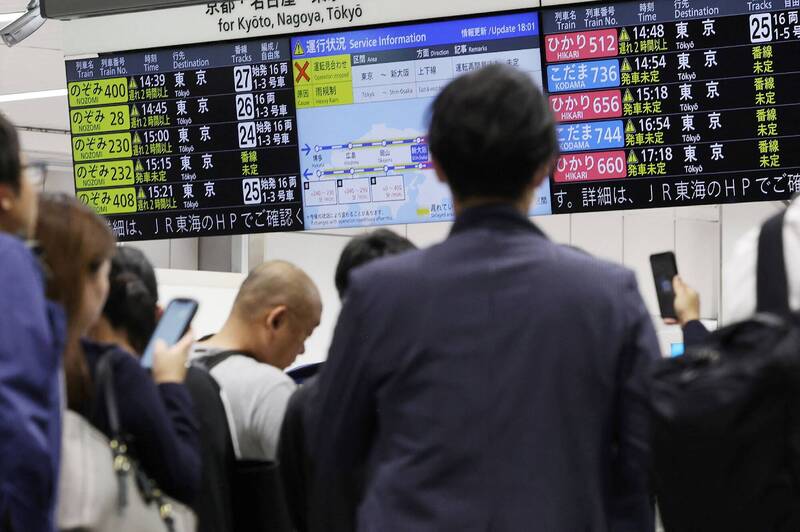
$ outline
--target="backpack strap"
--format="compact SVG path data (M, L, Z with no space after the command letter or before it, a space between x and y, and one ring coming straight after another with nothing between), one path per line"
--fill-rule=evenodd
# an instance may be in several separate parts
M758 247L757 270L757 313L766 312L786 315L790 314L788 283L785 263L783 239L783 230L786 211L782 212L766 221L762 227Z
M195 363L205 368L209 372L226 360L233 356L244 356L249 357L250 355L244 352L232 350L224 351L211 355L199 358L195 360Z
M234 481L238 450L239 449L238 440L235 435L235 425L221 385L211 373L211 370L232 356L250 356L243 352L230 350L221 352L214 355L196 358L192 362L193 365L205 371L210 382L217 394L217 398L225 415L226 425L225 430L228 435L225 453L225 460L228 470L227 472L232 482Z

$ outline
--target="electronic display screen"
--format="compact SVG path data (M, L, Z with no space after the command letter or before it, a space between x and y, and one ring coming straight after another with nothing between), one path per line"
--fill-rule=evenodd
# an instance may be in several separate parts
M426 112L436 96L454 77L492 63L506 63L527 72L540 86L542 77L537 14L530 13L297 38L292 40L292 51L303 53L302 60L295 55L295 62L311 76L298 76L296 87L306 227L312 229L452 220L454 214L449 190L434 174L426 141ZM532 206L532 214L550 213L548 191L546 186ZM319 83L335 90L331 97L318 90Z
M453 211L449 190L434 176L425 131L425 113L438 92L453 78L491 63L506 62L527 72L540 84L542 79L537 14L529 12L290 38L274 38L116 54L66 62L76 190L78 198L105 216L120 241L349 227L451 220ZM550 213L549 194L546 185L530 210L536 214Z
M530 212L535 215L787 199L800 190L800 120L800 93L791 89L800 78L800 0L761 2L742 0L660 0L563 5L539 10L307 35L276 37L114 54L66 62L77 197L106 217L118 238L123 241L446 221L454 218L450 193L434 174L425 131L426 111L438 92L453 78L492 63L510 64L528 73L545 90L557 120L562 154L549 181L540 189Z
M561 123L558 132L563 154L551 179L553 213L561 213L787 199L800 190L800 120L800 92L794 89L800 78L800 0L659 0L646 2L614 2L561 6L541 11L546 85L553 110Z

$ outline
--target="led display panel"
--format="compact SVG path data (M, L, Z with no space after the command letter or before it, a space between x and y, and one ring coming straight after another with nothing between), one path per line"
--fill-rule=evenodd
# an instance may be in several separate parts
M389 225L453 220L450 192L435 176L426 135L426 113L435 96L455 77L493 63L508 64L529 74L546 93L556 120L561 153L550 180L541 187L529 213L537 215L787 199L800 190L800 92L793 90L800 80L800 0L782 2L659 0L647 2L599 2L380 27L120 53L66 61L76 195L106 218L120 241Z
M67 70L76 196L106 217L120 241L363 226L450 220L454 214L449 192L435 177L425 134L425 115L430 103L450 79L489 64L503 62L526 71L540 84L542 78L537 13L525 12L290 38L274 38L103 55L97 58L67 61ZM548 186L544 187L531 209L533 214L550 213Z

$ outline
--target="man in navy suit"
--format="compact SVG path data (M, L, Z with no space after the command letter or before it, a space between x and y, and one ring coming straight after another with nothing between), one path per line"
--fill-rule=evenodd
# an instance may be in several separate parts
M457 220L447 241L434 247L375 262L354 272L306 428L316 467L310 526L314 531L415 532L648 532L655 528L649 485L649 427L646 393L647 371L659 352L654 330L632 272L550 241L526 216L535 194L553 166L558 149L553 120L544 96L526 74L507 67L492 66L454 80L433 103L428 140L437 174L452 190Z

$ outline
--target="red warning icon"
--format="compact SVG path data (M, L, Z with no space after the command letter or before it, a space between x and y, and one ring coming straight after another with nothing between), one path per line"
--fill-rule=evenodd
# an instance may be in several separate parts
M297 76L295 80L296 83L300 83L304 79L309 82L311 81L310 77L307 72L310 65L310 61L306 61L302 66L299 62L295 62L294 65L295 68L298 72Z

